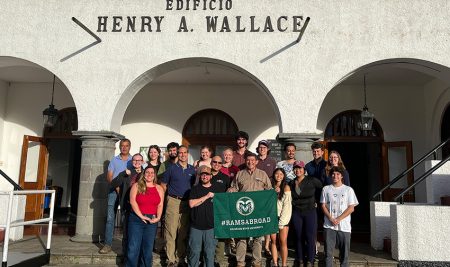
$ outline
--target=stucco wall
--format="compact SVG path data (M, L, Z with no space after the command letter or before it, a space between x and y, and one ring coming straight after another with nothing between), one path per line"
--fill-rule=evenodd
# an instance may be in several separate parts
M165 147L169 142L174 141L181 143L183 127L188 119L195 113L203 109L212 108L224 111L234 119L239 129L249 132L249 139L250 149L255 150L258 141L262 139L274 139L279 132L276 115L270 103L256 86L249 85L221 85L216 84L206 85L202 84L192 85L182 85L178 84L166 85L155 84L147 86L140 91L130 104L124 118L120 133L132 141L132 150L137 152L140 146L147 146L155 144ZM178 111L181 106L184 112Z
M144 1L133 4L116 1L46 1L6 0L2 2L0 56L12 56L26 59L39 64L53 72L64 81L71 92L78 111L80 130L108 130L119 131L119 125L111 126L112 116L123 116L124 110L114 114L115 107L122 95L126 95L125 103L132 100L137 90L129 88L132 92L127 95L126 88L143 73L163 63L176 59L194 57L214 58L231 63L249 72L268 88L278 106L284 127L283 131L289 133L318 133L316 118L323 100L328 92L344 76L365 64L388 58L418 58L449 66L448 47L448 19L450 10L448 1L368 1L303 1L234 0L232 11L165 11L165 1ZM301 15L312 17L300 44L289 46L299 35L293 31L266 33L206 33L204 17L208 16L241 15L245 24L249 28L249 16L255 15L260 26L268 15L273 17ZM162 33L96 32L102 42L63 62L59 60L95 41L92 37L73 22L70 18L75 17L94 32L98 28L97 16L113 16L154 15L165 16ZM186 16L188 26L194 28L193 32L177 33L182 14ZM293 124L288 122L296 120L301 113L303 119ZM264 62L260 61L273 54L277 55Z
M450 216L450 207L429 205L416 205L407 204L403 205L391 205L391 223L392 257L397 260L420 261L450 261L450 255L448 254L450 241L450 229L448 226L448 219Z

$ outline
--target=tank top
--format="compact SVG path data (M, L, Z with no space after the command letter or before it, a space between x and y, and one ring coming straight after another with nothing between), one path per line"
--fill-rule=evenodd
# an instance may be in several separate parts
M138 193L136 196L136 201L142 214L151 214L156 215L157 213L157 208L161 200L161 199L157 190L156 186L154 187L147 187L146 192L142 194Z

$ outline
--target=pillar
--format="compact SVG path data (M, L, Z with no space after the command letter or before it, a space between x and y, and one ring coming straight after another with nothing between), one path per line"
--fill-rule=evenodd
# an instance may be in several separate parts
M114 132L99 132L77 131L72 133L79 136L82 143L82 152L78 204L75 235L71 240L77 242L98 242L103 239L106 220L108 185L106 178L107 169L111 159L114 155L116 142L124 137Z
M305 164L312 160L312 156L311 147L312 143L322 138L323 138L322 134L313 134L305 133L307 134L299 133L280 133L277 138L282 145L283 150L285 143L294 143L296 146L296 160L300 160L305 162ZM283 152L283 159L284 157L284 150Z

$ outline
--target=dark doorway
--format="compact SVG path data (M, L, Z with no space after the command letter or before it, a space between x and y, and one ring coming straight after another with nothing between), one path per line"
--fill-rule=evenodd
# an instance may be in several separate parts
M359 204L352 215L352 232L359 233L370 233L370 206L371 196L380 188L381 178L381 142L328 142L328 152L335 150L339 152L341 156L345 166L349 173L351 186L354 190L359 202Z
M446 109L443 116L441 124L441 142L443 142L450 138L450 104ZM447 143L442 149L442 159L444 159L450 155L450 144Z

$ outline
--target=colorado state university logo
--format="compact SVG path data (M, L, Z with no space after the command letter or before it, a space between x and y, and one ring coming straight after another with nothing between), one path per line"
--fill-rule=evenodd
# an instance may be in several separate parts
M236 209L240 215L247 216L251 214L254 210L254 203L252 199L248 197L240 197L236 203Z

